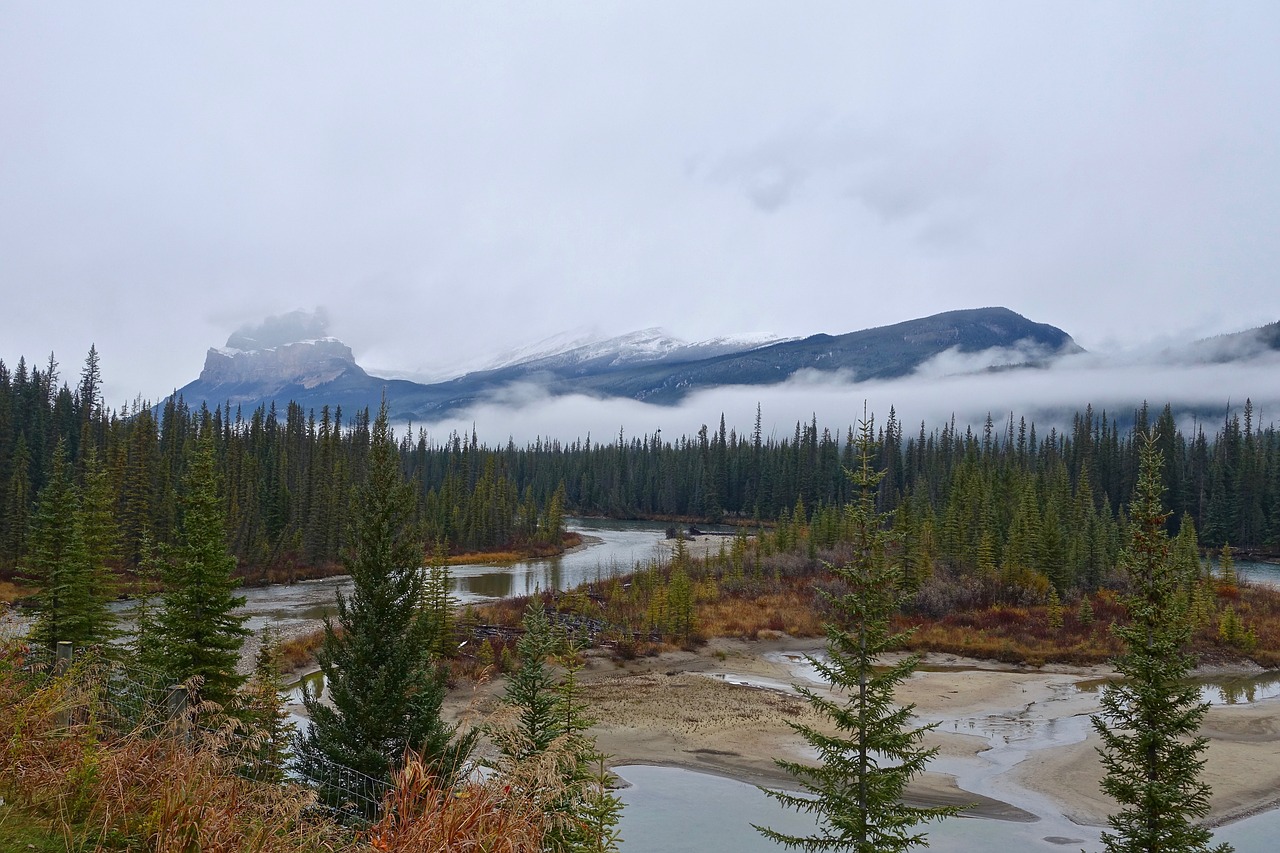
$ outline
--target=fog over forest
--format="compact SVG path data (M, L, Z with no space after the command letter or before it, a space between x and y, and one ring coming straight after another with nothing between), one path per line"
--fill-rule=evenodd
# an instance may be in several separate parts
M1073 414L1089 405L1126 421L1144 401L1157 410L1172 402L1180 427L1189 433L1199 419L1211 433L1231 411L1238 414L1248 398L1253 401L1255 425L1280 421L1280 352L1259 356L1247 362L1189 363L1171 358L1163 348L1112 357L1087 352L1063 357L1048 367L985 371L980 366L1018 361L1018 353L945 354L926 363L910 377L887 381L854 382L846 375L805 371L787 382L772 386L732 386L696 392L672 408L628 400L603 400L577 395L551 398L535 384L508 386L483 403L437 423L422 425L431 437L440 438L452 431L475 433L485 444L503 444L510 438L520 445L541 436L569 440L590 435L595 440L612 440L622 428L628 437L662 431L665 438L694 435L703 424L716 428L723 413L727 428L743 433L753 430L758 403L764 435L790 436L797 421L808 423L815 415L820 426L834 430L856 425L865 408L882 424L892 406L899 420L914 430L922 420L929 431L954 418L958 424L980 426L990 414L995 422L1024 417L1045 428L1069 426Z

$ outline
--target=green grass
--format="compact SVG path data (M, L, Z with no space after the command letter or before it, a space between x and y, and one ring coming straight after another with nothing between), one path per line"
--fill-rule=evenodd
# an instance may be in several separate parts
M0 809L0 851L16 853L68 853L69 847L61 832L51 830L16 804L6 802Z

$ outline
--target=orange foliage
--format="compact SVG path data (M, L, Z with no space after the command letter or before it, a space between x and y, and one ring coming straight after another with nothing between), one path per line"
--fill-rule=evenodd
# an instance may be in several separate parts
M411 756L403 770L396 776L395 787L388 795L381 820L367 832L370 847L388 853L417 853L421 851L486 851L490 853L534 853L541 850L546 818L533 800L512 794L511 787L497 780L469 783L454 789L441 788L420 760Z

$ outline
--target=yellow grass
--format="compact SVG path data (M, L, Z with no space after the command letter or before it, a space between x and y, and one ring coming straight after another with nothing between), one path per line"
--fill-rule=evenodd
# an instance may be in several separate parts
M321 628L303 635L284 640L279 645L279 650L280 667L283 672L290 672L301 669L315 663L317 651L323 643L325 631Z
M28 597L34 594L37 590L33 587L25 585L9 580L0 580L0 602L11 603L20 599Z
M761 631L781 631L792 636L803 637L819 636L823 633L822 622L813 605L812 593L808 589L791 588L778 592L769 592L752 598L724 597L699 605L697 611L697 630L703 637L743 637L756 638Z

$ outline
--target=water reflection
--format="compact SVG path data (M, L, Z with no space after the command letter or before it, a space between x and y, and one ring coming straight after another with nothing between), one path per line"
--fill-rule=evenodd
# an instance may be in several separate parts
M1237 575L1241 580L1266 586L1280 587L1280 563L1264 562L1236 561L1235 568Z
M620 825L627 853L706 853L710 851L732 850L747 853L771 853L785 849L752 830L751 823L768 825L786 833L802 835L814 832L814 819L785 810L750 784L682 769L632 765L614 769L630 786L618 792L626 805ZM1026 851L1099 850L1100 828L1074 825L1064 819L1061 826L1052 826L1043 821L1031 823L981 819L954 818L926 825L930 853L964 853L993 849ZM1280 811L1270 811L1214 831L1214 841L1234 844L1237 853L1259 853L1274 850L1274 839L1280 831Z
M487 572L481 574L455 578L455 591L473 596L496 598L506 597L512 595L513 585L513 576L507 572Z
M1199 687L1201 700L1214 705L1242 705L1280 697L1280 672L1268 672L1254 675L1218 675L1194 678L1189 681ZM1110 679L1089 679L1076 682L1075 687L1082 692L1095 693L1112 680Z
M629 572L657 557L670 553L670 543L665 540L665 525L657 523L590 519L571 519L567 529L583 535L588 544L555 557L518 562L507 565L473 565L452 567L455 597L462 603L492 598L532 594L539 591L568 589L583 583Z
M1198 680L1201 687L1201 695L1204 700L1216 705L1228 705L1247 704L1280 696L1280 673L1268 673L1263 675L1249 676L1226 676L1203 680Z

